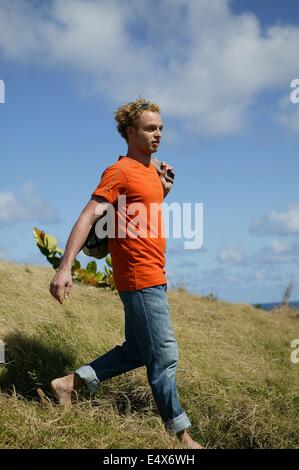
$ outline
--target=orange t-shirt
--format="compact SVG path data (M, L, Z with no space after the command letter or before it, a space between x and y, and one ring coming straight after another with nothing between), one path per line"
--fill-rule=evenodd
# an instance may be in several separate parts
M165 260L166 239L165 241L161 203L163 202L164 192L161 181L153 165L147 166L127 156L120 156L117 162L110 166L103 172L100 183L92 194L105 198L115 208L115 237L109 237L109 248L112 262L114 279L118 291L135 290L166 283Z

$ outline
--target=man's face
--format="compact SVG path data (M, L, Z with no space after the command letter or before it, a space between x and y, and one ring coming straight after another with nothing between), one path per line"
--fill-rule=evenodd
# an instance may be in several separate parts
M158 148L162 135L163 124L160 113L146 110L142 112L140 116L139 125L137 129L131 128L133 127L128 128L128 133L129 145L133 148L135 148L147 155L150 155L158 150Z

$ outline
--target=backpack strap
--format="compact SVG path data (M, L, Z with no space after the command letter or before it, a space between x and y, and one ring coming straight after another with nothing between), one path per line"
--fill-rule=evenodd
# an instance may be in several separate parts
M151 159L151 163L156 169L159 175L163 175L163 173L166 180L166 181L171 182L173 185L174 181L174 175L173 171L169 170L167 170L166 174L164 174L162 169L161 168L162 162L155 157L152 157Z

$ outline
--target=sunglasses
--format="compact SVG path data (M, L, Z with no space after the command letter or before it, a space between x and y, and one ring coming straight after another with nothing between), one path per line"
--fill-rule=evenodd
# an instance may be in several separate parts
M148 109L150 106L150 104L146 102L139 105L140 110L141 109Z

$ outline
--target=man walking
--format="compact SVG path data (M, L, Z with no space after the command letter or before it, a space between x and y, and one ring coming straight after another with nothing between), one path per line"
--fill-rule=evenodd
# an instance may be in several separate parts
M145 211L143 229L139 231L139 236L126 232L125 236L117 232L115 237L109 237L109 248L111 255L115 284L124 307L125 319L125 342L88 364L81 367L71 374L52 381L51 387L61 405L71 405L72 392L84 384L91 393L95 393L102 381L122 373L146 365L148 379L158 409L166 429L176 434L187 449L203 448L189 436L187 429L191 424L186 413L181 408L176 385L176 373L178 358L178 349L171 322L167 298L167 283L165 269L165 253L166 244L163 232L161 211L157 224L152 225L151 206L160 206L172 185L163 175L159 176L151 161L151 155L156 152L161 140L163 125L159 106L142 98L121 106L115 113L118 131L128 144L127 156L119 156L119 160L105 170L98 186L92 194L91 199L83 210L72 230L59 268L50 285L50 292L61 304L68 296L72 285L71 268L74 260L85 241L92 225L108 208L109 204L116 208L120 197L125 197L125 215L122 210L116 209L115 220L124 222L126 227L133 224L135 213L132 208L142 205ZM164 174L173 168L163 162Z

